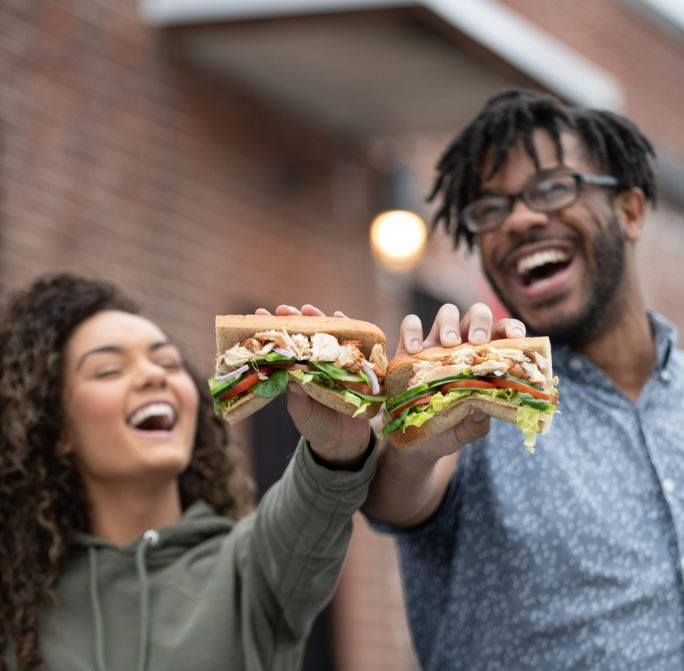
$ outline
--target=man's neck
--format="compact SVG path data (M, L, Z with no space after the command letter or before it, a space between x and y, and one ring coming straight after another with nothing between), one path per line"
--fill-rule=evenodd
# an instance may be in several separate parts
M633 401L637 400L653 369L656 358L655 344L648 317L643 303L639 303L628 307L611 327L588 343L576 349L587 356L609 376L620 390Z

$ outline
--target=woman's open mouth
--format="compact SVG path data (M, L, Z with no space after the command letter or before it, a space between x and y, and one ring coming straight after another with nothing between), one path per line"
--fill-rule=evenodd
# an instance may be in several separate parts
M128 425L139 431L153 433L168 433L173 430L177 422L178 417L175 408L170 404L166 402L152 402L142 406L133 412L129 417L127 421Z

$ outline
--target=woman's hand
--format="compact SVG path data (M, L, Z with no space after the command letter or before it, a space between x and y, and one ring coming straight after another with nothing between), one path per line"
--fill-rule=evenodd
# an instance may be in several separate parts
M308 442L314 452L325 465L337 469L353 468L358 464L370 441L370 425L367 419L356 418L337 412L315 401L295 382L288 383L287 404L288 411L297 429ZM286 305L279 305L275 310L276 315L326 316L321 310L310 304L305 304L299 309ZM334 311L333 317L343 319L347 317L341 311ZM265 309L260 308L254 313L264 315L271 314Z

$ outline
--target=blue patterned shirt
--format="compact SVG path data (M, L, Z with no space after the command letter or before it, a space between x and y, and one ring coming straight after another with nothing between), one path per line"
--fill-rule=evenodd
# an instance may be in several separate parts
M592 361L560 346L553 349L554 370L560 379L561 402L550 432L538 440L534 455L526 451L517 427L494 420L488 437L462 450L459 466L439 511L420 528L397 533L409 619L417 654L424 671L593 669L623 671L680 671L684 670L684 352L675 348L676 332L661 316L650 314L657 352L657 365L636 403L631 402Z

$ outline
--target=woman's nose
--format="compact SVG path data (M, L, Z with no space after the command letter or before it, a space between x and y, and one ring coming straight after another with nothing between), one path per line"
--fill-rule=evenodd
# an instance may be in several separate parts
M136 377L136 381L140 388L145 388L152 387L161 388L165 387L167 383L166 371L165 368L151 361L142 361L138 366Z

